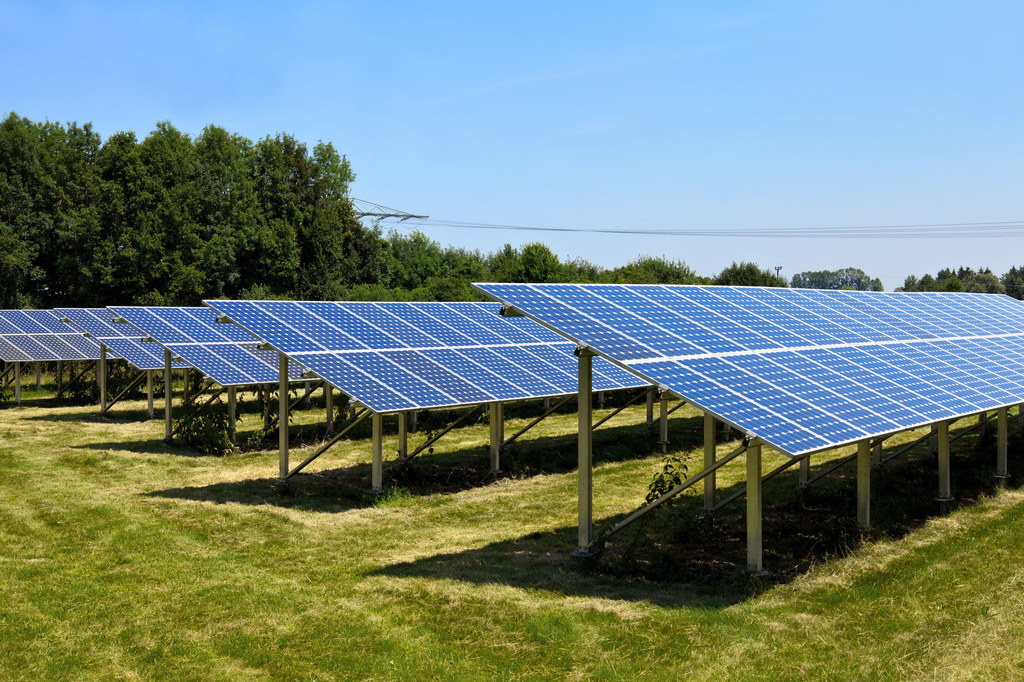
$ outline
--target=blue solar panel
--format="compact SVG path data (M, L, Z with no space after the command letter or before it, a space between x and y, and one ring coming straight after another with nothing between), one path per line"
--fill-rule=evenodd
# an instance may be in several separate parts
M577 382L572 342L526 318L500 318L498 305L485 303L389 303L341 302L211 301L207 303L338 388L378 412L435 407L449 407L487 402L563 395L576 392ZM595 364L594 390L610 390L647 385L631 374L603 360Z
M800 290L768 288L637 285L582 285L480 284L476 287L642 375L788 453L795 455L1024 401L1024 306L1005 296L930 293L925 294ZM658 352L659 358L644 357L637 347Z
M113 357L122 358L139 370L158 370L164 367L163 349L152 343L143 342L141 333L128 325L113 323L114 313L106 308L60 308L55 311L90 337L108 347Z
M124 320L141 335L151 338L160 346L169 350L221 386L231 386L278 383L278 365L276 353L258 350L256 338L234 325L217 323L217 312L207 307L127 307L115 306L110 308L113 314ZM302 366L292 363L289 367L289 381L302 381Z
M0 346L0 359L11 362L48 361L65 360L74 361L99 359L99 345L85 338L80 330L62 321L54 312L47 310L0 310L0 336L4 341Z

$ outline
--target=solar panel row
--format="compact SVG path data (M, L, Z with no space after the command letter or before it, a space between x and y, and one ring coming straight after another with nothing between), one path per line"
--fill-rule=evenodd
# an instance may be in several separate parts
M60 320L53 312L46 310L0 310L0 359L9 362L39 362L63 360L94 360L99 358L99 346L83 336L81 332Z
M113 314L108 308L59 308L55 310L73 325L95 340L105 345L121 358L140 370L161 370L164 366L163 351L153 344L142 341L143 335L122 324L113 324Z
M500 318L498 305L481 303L394 303L242 301L209 301L205 302L341 390L378 413L563 395L576 392L577 383L572 344L531 321ZM610 363L602 361L595 366L594 390L610 390L648 385Z
M793 456L1024 401L1024 307L1007 297L960 294L915 294L756 288L637 285L543 285L479 284L479 288L616 361Z
M136 329L142 336L147 337L181 357L186 362L222 386L237 386L278 383L278 367L276 353L258 349L258 340L240 328L216 323L217 312L206 307L152 307L112 306L111 312ZM289 378L293 381L301 381L302 367L293 367Z

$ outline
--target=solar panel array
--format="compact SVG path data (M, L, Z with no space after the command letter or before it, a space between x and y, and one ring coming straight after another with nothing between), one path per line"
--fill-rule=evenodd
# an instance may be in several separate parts
M162 349L154 343L147 343L142 340L142 334L123 324L116 324L112 322L115 313L106 308L59 308L55 311L91 338L105 345L118 356L140 370L159 370L164 368L164 361Z
M60 320L58 316L49 310L0 310L0 359L9 362L32 362L66 360L71 361L99 359L99 345L84 336L81 331Z
M575 394L577 381L573 344L528 319L506 319L499 316L500 306L489 303L409 303L226 301L206 301L206 303L377 413ZM605 360L594 366L594 390L609 390L649 385Z
M145 307L111 306L110 310L145 336L152 339L222 386L237 386L278 383L278 361L276 352L257 349L259 340L238 327L216 323L216 311L203 307ZM301 381L302 367L292 367L290 374L290 381Z
M953 293L894 293L741 287L625 285L476 284L479 289L661 385L737 427L794 456L1024 401L1024 306L1006 296Z

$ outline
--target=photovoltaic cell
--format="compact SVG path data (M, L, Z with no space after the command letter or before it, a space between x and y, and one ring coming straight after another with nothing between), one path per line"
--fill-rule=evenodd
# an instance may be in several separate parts
M273 384L278 382L278 366L276 353L257 350L258 339L234 325L218 323L216 311L206 307L148 307L114 306L109 308L116 317L125 321L125 326L173 353L211 379L222 386ZM302 365L292 364L288 377L290 381L302 381Z
M708 411L794 456L922 425L1024 402L1024 305L1005 296L952 293L887 293L768 288L634 285L477 284L477 288L645 378L665 386Z
M502 318L499 305L491 303L403 303L240 301L208 301L212 307L374 411L384 412L566 395L577 391L575 346L560 335L526 318ZM594 365L594 390L610 390L646 386L646 382L600 358Z
M99 345L86 338L80 330L60 320L56 313L48 310L0 310L0 359L9 362L72 361L99 359Z

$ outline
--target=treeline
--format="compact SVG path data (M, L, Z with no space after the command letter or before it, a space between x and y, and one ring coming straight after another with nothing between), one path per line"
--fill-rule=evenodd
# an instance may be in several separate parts
M141 141L131 132L120 132L103 141L89 124L34 122L11 113L0 124L0 307L104 306L114 304L195 305L204 298L273 298L359 300L477 300L471 281L705 284L882 290L881 282L856 268L802 272L787 282L776 273L749 262L733 263L711 278L700 276L682 260L644 255L616 268L605 268L581 259L563 259L539 242L487 253L442 245L418 231L382 233L378 225L363 225L348 193L355 176L347 160L328 142L309 146L284 133L254 141L211 125L193 138L162 122ZM1021 296L1024 291L1024 266L997 277L991 271L962 268L906 279L904 291L977 291Z
M960 267L956 269L940 269L936 275L926 274L920 277L912 275L907 277L900 291L941 291L1006 294L1018 299L1024 297L1024 267L1013 266L1009 271L998 277L988 268L983 268L976 271L969 267Z
M376 281L379 239L355 218L348 192L353 175L348 163L330 144L304 145L288 135L269 136L255 142L210 125L195 140L163 122L141 142L132 132L116 133L103 142L90 125L38 123L10 114L0 125L0 303L3 307L126 304L196 304L201 298L275 295L316 298L339 297L347 286Z

